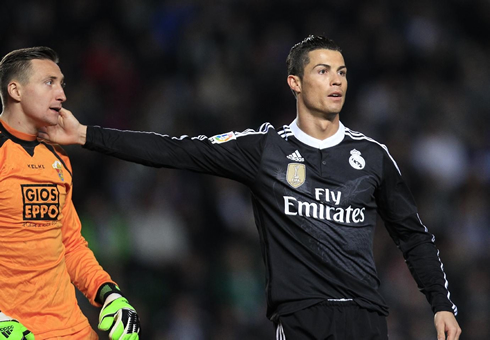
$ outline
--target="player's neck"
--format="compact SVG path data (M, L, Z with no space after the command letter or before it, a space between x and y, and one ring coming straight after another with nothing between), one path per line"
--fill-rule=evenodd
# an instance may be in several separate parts
M332 117L327 118L321 117L323 118L316 117L312 115L305 115L297 114L297 124L300 129L307 134L314 138L319 140L323 140L332 136L338 131L339 127L339 114L332 115Z
M18 131L26 134L33 135L37 134L37 130L35 126L29 121L23 113L9 107L9 108L4 107L4 109L0 116L0 119L6 123L10 127Z

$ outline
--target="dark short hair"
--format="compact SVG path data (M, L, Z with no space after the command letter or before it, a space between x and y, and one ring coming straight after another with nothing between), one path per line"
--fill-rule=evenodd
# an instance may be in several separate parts
M310 62L308 54L311 51L319 49L326 49L335 51L342 52L341 48L334 41L323 36L314 35L310 35L302 41L296 44L292 47L286 60L288 75L294 75L298 76L302 79L304 72L304 67Z
M48 60L58 63L59 59L57 53L49 47L40 46L38 47L34 47L18 49L11 52L4 56L0 63L0 95L5 106L8 96L8 84L12 79L16 79L24 84L28 82L30 76L29 72L31 69L31 60L35 59Z

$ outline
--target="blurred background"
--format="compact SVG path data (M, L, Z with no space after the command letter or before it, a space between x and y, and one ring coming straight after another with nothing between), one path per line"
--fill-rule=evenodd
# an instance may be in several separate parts
M462 339L489 339L490 333L490 136L488 129L490 98L490 2L486 0L343 1L189 0L113 0L29 1L2 1L0 16L0 51L2 56L16 48L47 44L59 53L66 80L67 106L82 123L124 129L149 130L172 135L208 135L259 127L265 120L278 127L295 119L295 101L287 85L285 60L291 46L311 34L324 34L340 44L348 67L349 91L341 119L344 124L387 145L397 161L416 198L422 220L435 235L463 331ZM102 265L120 285L142 317L143 339L161 340L248 339L274 339L274 329L265 316L264 270L247 189L233 181L182 171L145 168L72 146L67 147L74 169L74 200L83 224L83 233ZM436 339L431 309L411 277L401 255L380 222L376 232L375 251L382 292L390 306L389 329L391 340ZM80 305L96 329L98 310L80 296Z

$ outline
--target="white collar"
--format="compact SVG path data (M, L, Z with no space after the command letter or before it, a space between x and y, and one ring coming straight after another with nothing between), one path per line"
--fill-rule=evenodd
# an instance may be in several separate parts
M324 149L338 145L344 139L345 131L345 126L339 121L339 128L335 134L323 140L317 139L307 134L300 129L297 124L297 118L290 124L290 128L296 138L303 143L312 147L320 149Z

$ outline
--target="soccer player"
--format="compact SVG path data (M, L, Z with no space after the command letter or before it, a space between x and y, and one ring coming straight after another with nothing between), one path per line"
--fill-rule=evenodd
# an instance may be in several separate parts
M98 325L101 330L110 330L109 339L139 339L139 317L109 275L99 264L81 234L81 224L72 201L73 187L71 162L61 147L37 142L37 131L40 127L57 124L61 108L66 99L63 87L64 77L58 65L58 56L52 49L45 47L34 47L12 51L0 61L0 91L3 107L0 122L0 236L2 243L0 251L0 339L16 340L49 339L90 340L99 338L77 304L75 286L96 306L102 306Z
M191 138L184 136L177 138L155 133L116 130L80 124L68 110L62 110L59 125L40 130L39 137L63 144L78 143L89 149L148 166L184 169L229 178L243 183L251 190L256 224L258 228L266 270L267 316L275 324L277 339L388 339L387 322L388 308L378 290L379 284L373 257L373 236L377 212L381 216L390 235L402 253L417 284L432 307L438 339L457 340L462 332L455 317L457 309L451 300L447 281L434 239L419 217L415 203L396 163L386 146L361 133L349 129L340 122L339 115L344 103L347 89L347 70L340 47L331 40L321 36L310 36L292 47L287 59L288 74L287 81L297 100L297 115L291 124L276 129L266 122L258 130L232 131L210 137L202 136Z

